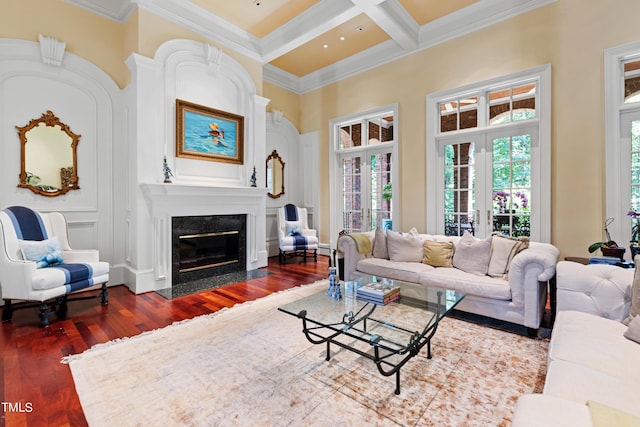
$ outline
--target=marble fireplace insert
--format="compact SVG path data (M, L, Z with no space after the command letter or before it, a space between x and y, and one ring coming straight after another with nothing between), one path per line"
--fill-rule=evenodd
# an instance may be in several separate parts
M172 217L172 287L179 284L239 271L246 271L246 215L240 215L217 215Z

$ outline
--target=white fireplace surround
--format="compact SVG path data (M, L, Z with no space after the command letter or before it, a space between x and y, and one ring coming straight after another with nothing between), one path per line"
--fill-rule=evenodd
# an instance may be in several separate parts
M189 216L247 214L246 250L246 267L247 271L267 266L266 229L266 189L249 187L222 187L199 185L142 183L141 188L151 214L152 222L152 247L153 267L156 290L171 287L172 280L171 257L171 217Z

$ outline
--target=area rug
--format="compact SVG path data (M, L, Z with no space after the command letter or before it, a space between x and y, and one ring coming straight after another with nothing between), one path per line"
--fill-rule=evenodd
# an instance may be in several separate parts
M531 338L451 318L443 319L432 343L433 359L426 359L426 349L403 367L401 377L401 395L394 395L395 377L382 377L371 361L348 351L334 348L331 360L325 361L326 346L313 346L303 337L301 320L276 310L278 306L326 288L326 281L290 290L143 334L98 345L81 354L65 357L62 362L69 364L84 413L90 426L178 425L205 426L492 426L509 425L517 399L522 394L541 391L545 378L548 340Z

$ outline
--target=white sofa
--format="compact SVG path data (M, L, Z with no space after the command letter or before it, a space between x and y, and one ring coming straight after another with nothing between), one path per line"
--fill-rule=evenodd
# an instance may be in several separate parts
M605 265L584 265L573 262L561 261L557 266L557 314L549 346L549 363L543 393L526 395L519 399L513 419L513 426L585 426L600 425L592 416L591 401L603 404L610 409L604 412L609 417L611 412L621 411L625 414L640 418L640 344L623 337L627 327L621 321L629 315L634 270ZM624 425L619 421L605 421L605 425Z
M359 251L355 240L349 236L343 235L338 239L337 248L343 257L342 262L344 267L343 280L353 280L363 274L374 275L421 284L446 288L463 292L467 295L456 308L460 310L509 322L535 329L540 327L547 299L547 291L548 281L554 277L559 251L553 245L535 242L530 242L529 247L519 253L512 259L507 278L501 277L480 276L454 268L430 266L421 262L401 262L375 257L370 253ZM449 241L457 245L461 237L453 236L419 234L420 240ZM364 233L375 247L375 231Z

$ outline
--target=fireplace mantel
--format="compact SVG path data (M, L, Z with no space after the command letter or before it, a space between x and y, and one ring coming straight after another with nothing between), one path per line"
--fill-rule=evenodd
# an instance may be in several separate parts
M246 242L248 250L246 263L247 271L267 266L266 231L266 197L267 189L251 187L228 187L199 185L143 183L141 189L152 216L153 226L152 236L154 251L153 263L157 290L171 287L171 218L181 216L218 215L247 214L247 229Z

